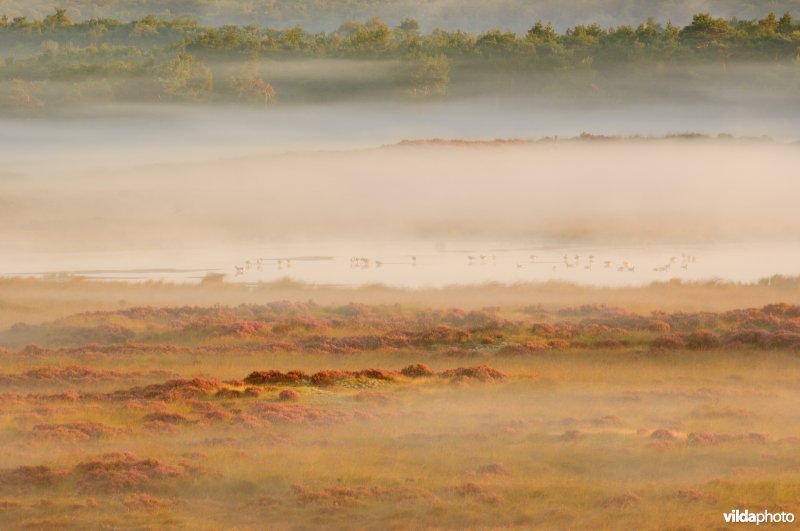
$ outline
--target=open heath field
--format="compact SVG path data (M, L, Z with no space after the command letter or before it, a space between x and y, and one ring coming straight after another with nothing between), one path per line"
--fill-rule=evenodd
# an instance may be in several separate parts
M17 322L0 332L0 527L11 529L242 529L335 528L703 529L724 527L723 514L734 508L796 512L800 506L800 427L796 405L800 399L800 307L787 304L715 311L636 311L603 305L514 305L474 308L420 304L280 302L224 305L125 306L115 309L87 310L36 323Z

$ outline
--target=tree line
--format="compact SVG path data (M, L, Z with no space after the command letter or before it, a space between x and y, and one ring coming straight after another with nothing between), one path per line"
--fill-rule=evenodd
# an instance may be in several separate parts
M257 52L275 56L311 57L399 58L421 54L445 55L451 58L489 59L556 60L566 63L592 58L605 61L656 60L683 60L691 58L756 59L795 58L800 44L800 27L788 12L779 17L771 13L761 19L747 20L716 18L707 13L696 14L687 26L677 27L669 22L662 24L652 19L635 27L627 25L603 28L596 24L579 24L559 33L549 24L536 20L525 34L494 29L478 34L438 29L422 34L416 20L407 18L394 28L376 17L363 21L346 21L335 32L314 34L299 27L284 29L263 28L256 25L229 25L218 27L205 27L189 19L159 19L152 15L128 22L111 19L93 19L74 23L63 9L56 9L54 14L38 20L0 16L0 42L5 50L22 49L49 40L77 46L98 45L147 47L171 45L197 51Z
M620 24L636 25L650 16L662 21L671 20L680 25L688 24L693 14L703 10L726 18L759 19L769 11L799 13L800 0L495 0L185 0L29 0L0 0L0 14L7 13L10 18L25 16L31 19L40 19L52 13L53 5L60 4L74 20L105 19L137 20L151 14L164 19L180 18L197 20L203 25L217 27L227 24L258 24L262 26L289 28L298 25L313 32L330 32L346 19L362 20L376 15L396 27L404 17L416 17L427 31L437 27L452 29L456 28L478 33L495 26L523 33L538 19L551 21L559 31L583 22L595 22L604 27Z
M749 20L717 18L703 12L682 27L650 20L635 27L626 25L604 28L596 24L580 24L557 33L550 24L536 20L524 35L496 29L477 34L437 29L424 33L416 20L408 18L393 28L377 17L364 21L346 21L335 31L314 33L301 28L273 29L250 25L207 27L189 19L163 19L151 16L127 22L110 19L96 19L74 22L62 8L41 19L0 17L0 71L0 107L41 108L49 85L62 81L57 98L67 101L98 98L147 100L231 100L269 105L282 98L282 88L272 81L265 65L288 60L352 60L378 62L388 66L378 75L350 80L317 80L315 87L297 80L282 80L290 98L298 94L313 98L315 93L390 93L417 97L446 96L453 82L467 83L470 76L496 75L536 77L574 71L605 71L621 66L646 68L650 65L694 65L747 63L796 64L800 50L800 27L788 13Z

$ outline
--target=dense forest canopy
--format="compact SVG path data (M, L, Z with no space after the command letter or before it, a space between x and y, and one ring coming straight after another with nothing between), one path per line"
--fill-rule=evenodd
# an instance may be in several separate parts
M108 18L74 20L67 9L58 8L43 18L0 17L0 105L5 111L61 108L87 101L235 101L268 106L278 101L328 101L339 98L438 97L458 95L523 93L529 95L571 92L624 100L639 91L658 98L659 91L689 94L704 83L742 81L730 76L751 76L743 68L758 65L770 67L759 74L762 82L796 94L800 45L800 26L788 12L780 16L770 12L761 19L728 19L701 12L683 27L651 18L641 24L604 27L596 23L576 25L559 32L550 23L534 20L522 34L494 28L480 33L435 29L425 32L416 19L407 18L392 26L376 16L363 21L347 20L331 32L315 32L299 27L280 29L249 25L206 26L187 18L164 19L152 15L126 22Z
M331 32L345 19L366 19L377 15L391 25L398 25L403 18L417 18L424 32L439 27L451 30L459 29L477 33L496 27L516 32L526 32L532 20L549 20L559 32L576 25L595 22L604 27L622 24L637 25L651 17L663 21L671 20L676 25L686 25L695 13L710 12L724 18L760 19L770 12L800 12L800 0L489 0L154 0L63 0L58 3L76 21L94 18L139 19L151 14L160 18L191 18L205 25L248 24L285 28L299 25L312 32ZM21 16L40 20L51 12L54 4L51 0L0 0L0 11L12 18Z

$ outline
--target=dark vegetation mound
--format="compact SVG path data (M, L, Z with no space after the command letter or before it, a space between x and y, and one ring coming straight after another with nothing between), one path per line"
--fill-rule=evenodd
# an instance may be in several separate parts
M280 401L286 402L287 401L296 401L300 399L300 394L296 391L291 389L287 389L280 392L278 397Z
M127 390L116 391L104 396L112 400L159 399L157 400L172 401L193 398L203 396L220 389L223 384L217 380L210 380L199 378L183 379L170 380L164 383L132 388Z
M506 374L498 370L486 365L480 365L472 367L452 369L444 371L440 374L441 376L460 380L467 379L476 379L482 381L489 381L502 380L506 378Z
M75 466L71 473L81 490L88 492L102 492L139 489L146 488L161 480L184 477L187 472L183 466L167 464L151 458L142 458L134 454L126 452L105 454L93 460L84 462Z
M433 376L434 372L426 365L422 364L413 364L415 365L410 365L404 368L400 371L402 375L407 377L414 378L424 377L429 376Z
M244 382L251 385L284 384L309 385L323 387L337 384L346 380L356 380L361 379L391 382L403 377L414 379L426 377L435 377L457 379L461 380L472 379L484 381L502 380L506 378L505 373L486 365L451 369L436 373L423 364L414 364L397 371L371 368L357 371L333 370L323 370L309 375L300 371L291 371L284 373L275 370L261 371L255 371L245 377Z
M32 434L35 438L54 439L65 441L85 441L109 438L122 432L122 430L110 427L103 424L92 422L78 422L76 423L54 424L40 424L33 427Z

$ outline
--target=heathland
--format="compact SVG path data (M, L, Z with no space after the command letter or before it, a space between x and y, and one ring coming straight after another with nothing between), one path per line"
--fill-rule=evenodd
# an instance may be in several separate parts
M252 529L273 528L453 527L703 529L720 525L722 513L736 507L798 512L797 391L800 306L750 301L798 300L797 282L788 279L759 285L667 285L616 291L560 286L548 301L544 287L507 290L517 301L498 296L498 288L472 288L472 302L458 307L459 289L425 293L393 290L313 290L289 284L248 288L215 281L198 286L7 280L0 287L0 405L0 522L3 527ZM598 297L618 305L575 303ZM327 302L297 302L304 294ZM482 297L503 302L483 306Z
M800 70L800 1L698 0L480 0L106 0L0 1L0 470L0 529L713 529L731 509L800 513L800 276L800 218L796 215Z

